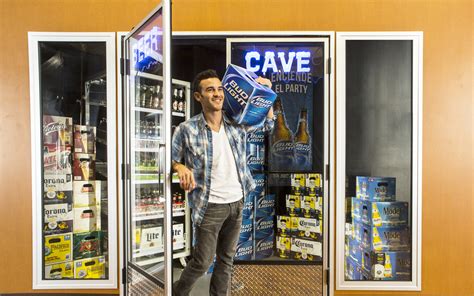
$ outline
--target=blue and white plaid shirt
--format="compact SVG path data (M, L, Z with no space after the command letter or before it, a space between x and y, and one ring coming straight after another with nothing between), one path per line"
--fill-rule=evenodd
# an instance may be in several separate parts
M175 129L172 142L172 160L181 164L184 157L184 163L193 173L196 185L194 189L188 194L188 199L189 205L193 211L192 216L193 220L196 225L200 225L206 211L208 204L211 179L211 172L213 155L212 138L212 131L205 120L203 113L197 115L182 123ZM239 178L241 183L244 197L255 188L255 183L246 162L246 136L250 129L247 131L245 127L237 124L229 119L223 111L224 128L234 155ZM273 120L266 119L265 124L265 130L272 129L274 124Z

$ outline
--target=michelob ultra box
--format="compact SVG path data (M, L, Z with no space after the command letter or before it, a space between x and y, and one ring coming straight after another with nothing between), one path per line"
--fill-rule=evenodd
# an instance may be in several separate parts
M396 251L409 250L410 246L410 233L408 227L401 226L399 227L375 227L367 225L363 223L354 223L356 224L360 224L361 240L361 247L375 251Z
M239 237L239 243L251 240L253 240L254 222L254 220L252 219L244 219L246 220L242 220L242 222Z
M252 240L248 240L243 242L239 242L237 246L236 251L234 258L237 260L252 260L254 251L254 245L253 247L254 241Z
M101 226L100 207L98 206L89 206L91 207L86 207L74 208L74 233L91 232L101 230Z
M274 232L274 216L272 215L270 216L258 218L259 219L255 220L255 224L254 229L255 229L254 233L255 240L260 240L270 236L273 236Z
M298 217L294 217L277 215L277 232L279 236L290 236L295 235L297 234L298 226Z
M71 204L73 200L72 197L73 193L72 178L72 174L59 174L57 175L44 175L44 180L43 184L44 190L43 200L44 204L48 204L65 203Z
M322 230L321 224L318 218L307 218L299 217L298 220L298 229L297 233L298 237L301 237L307 239L311 239L316 240L321 238Z
M251 193L252 194L249 194L244 197L244 201L242 213L242 219L244 220L249 219L253 219L254 215L255 197L255 195Z
M408 202L373 202L364 200L360 200L359 207L360 205L361 221L364 223L374 226L399 226L408 225Z
M291 237L285 236L276 236L276 252L279 257L287 259L290 258L291 254Z
M73 187L74 205L75 208L80 207L85 207L97 205L100 205L101 201L101 181L74 181Z
M364 250L363 257L363 268L370 272L374 280L386 280L407 281L411 280L411 252L376 252Z
M72 117L65 117L45 115L43 117L43 145L61 146L61 147L73 145L73 141L72 132L73 123Z
M247 133L247 144L246 148L247 152L247 165L251 171L264 171L265 155L265 134L262 129L258 129Z
M82 181L95 180L95 161L96 157L95 154L74 153L73 168L73 177L74 181Z
M263 259L272 256L274 247L274 236L272 232L272 235L258 239L255 242L255 259Z
M375 201L394 201L396 196L396 179L392 177L372 177L356 176L356 197L366 200Z
M75 260L87 258L94 257L101 255L101 240L102 234L98 230L93 232L87 233L73 234L73 259Z
M314 195L302 195L304 196L300 196L301 215L306 218L317 218L322 211L321 204L322 197Z
M259 219L265 217L269 217L269 216L273 217L275 215L275 211L276 195L274 194L265 194L263 193L257 196L256 195L255 204L255 219Z
M63 262L65 263L61 263L49 265L45 265L45 278L48 279L69 279L74 277L73 262Z
M291 216L299 216L301 212L301 204L300 196L296 195L288 194L286 196L286 212Z
M73 133L74 141L74 152L79 153L83 153L96 154L96 148L95 144L96 140L96 127L90 126L78 125L74 125L74 135Z
M72 260L72 233L66 233L68 234L53 235L44 237L45 242L44 251L44 263L47 265L55 263L59 263L68 261Z
M43 147L43 167L45 175L67 175L72 173L71 160L71 146L46 145L46 143Z
M256 82L255 80L257 77L254 73L230 63L222 80L225 96L224 105L224 109L227 115L231 117L236 123L251 126L257 126L262 125L269 110L272 106L277 96L271 89Z
M292 194L297 195L301 195L304 193L306 180L305 175L306 174L291 174L290 179L291 177L291 188Z
M320 260L322 257L322 242L314 241L296 237L291 237L291 250L292 258L299 260L309 260L307 261Z
M83 259L74 261L74 270L75 278L82 279L101 279L105 278L106 272L105 274L105 269L106 261L104 256L99 256L93 258Z

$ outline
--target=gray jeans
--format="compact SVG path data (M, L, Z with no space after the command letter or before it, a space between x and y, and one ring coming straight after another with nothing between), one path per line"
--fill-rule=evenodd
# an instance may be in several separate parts
M180 296L188 295L196 281L207 271L213 260L216 253L216 262L213 273L211 278L209 294L212 296L217 295L222 296L227 295L227 291L230 281L233 258L235 254L242 221L242 216L243 200L228 204L217 204L209 203L202 221L200 225L195 228L196 244L194 248L193 257L187 265L180 278L173 286L173 295Z

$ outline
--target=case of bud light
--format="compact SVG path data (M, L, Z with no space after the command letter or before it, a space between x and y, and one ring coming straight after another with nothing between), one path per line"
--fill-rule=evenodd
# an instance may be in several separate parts
M275 194L264 194L264 192L263 191L260 195L256 196L255 203L255 219L259 219L263 217L274 217L275 213L275 202L276 202L275 198L276 198Z
M360 224L361 242L361 246L366 249L377 251L396 251L409 250L410 246L410 236L408 227L401 226L399 227L374 227L367 225L363 223L354 223L356 224Z
M239 243L253 240L254 224L254 220L252 219L245 219L247 220L242 220L242 223L239 236L239 240L238 241Z
M247 152L247 164L250 170L255 172L259 172L264 170L265 158L265 134L262 129L258 129L247 133L247 144L246 148Z
M363 255L363 268L368 271L374 280L386 280L407 281L411 280L411 252L377 252L364 250Z
M244 197L244 201L242 213L242 219L244 220L253 219L254 217L255 197L255 195L253 194L249 194Z
M396 193L396 179L391 177L371 177L357 176L355 182L356 180L356 197L366 200L375 201L394 201Z
M260 240L269 236L273 236L274 232L274 216L272 215L270 216L262 217L258 218L255 220L254 231L254 236L255 240Z
M253 178L255 182L256 187L255 187L254 191L251 192L256 195L257 195L263 192L265 188L266 183L265 174L253 174Z
M360 200L359 206L360 204L361 222L374 226L404 226L408 225L408 202L373 202L362 200Z
M252 126L257 126L262 125L268 112L276 98L277 94L269 88L260 84L255 81L257 77L254 73L230 63L222 80L225 95L224 108L225 112L237 123Z
M253 247L254 242L253 240L249 240L247 241L239 242L236 249L236 253L234 257L235 260L252 260L254 251L254 245Z
M272 230L272 234L268 236L260 238L256 238L255 243L255 249L254 251L255 255L255 259L263 259L272 256L274 247L274 235Z

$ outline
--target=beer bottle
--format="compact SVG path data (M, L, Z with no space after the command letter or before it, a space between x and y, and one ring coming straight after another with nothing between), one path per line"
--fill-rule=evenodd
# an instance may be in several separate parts
M292 168L294 152L293 151L294 147L293 140L293 134L288 127L283 108L281 100L278 96L274 104L274 114L276 118L274 129L271 138L270 167L274 170L278 170L283 169L287 170Z
M157 86L153 86L152 101L152 108L154 109L158 109L159 105L159 97L158 93L159 87L157 84Z
M300 110L298 126L296 134L294 139L295 149L294 147L295 155L295 163L299 168L304 169L311 169L312 165L311 154L311 138L308 132L307 115L307 110L304 108Z
M146 107L146 86L144 85L141 86L140 99L140 107Z
M174 91L172 99L172 111L177 112L178 110L178 89L175 88Z
M178 94L178 111L182 113L184 112L183 106L184 100L183 90L181 89L179 89Z

